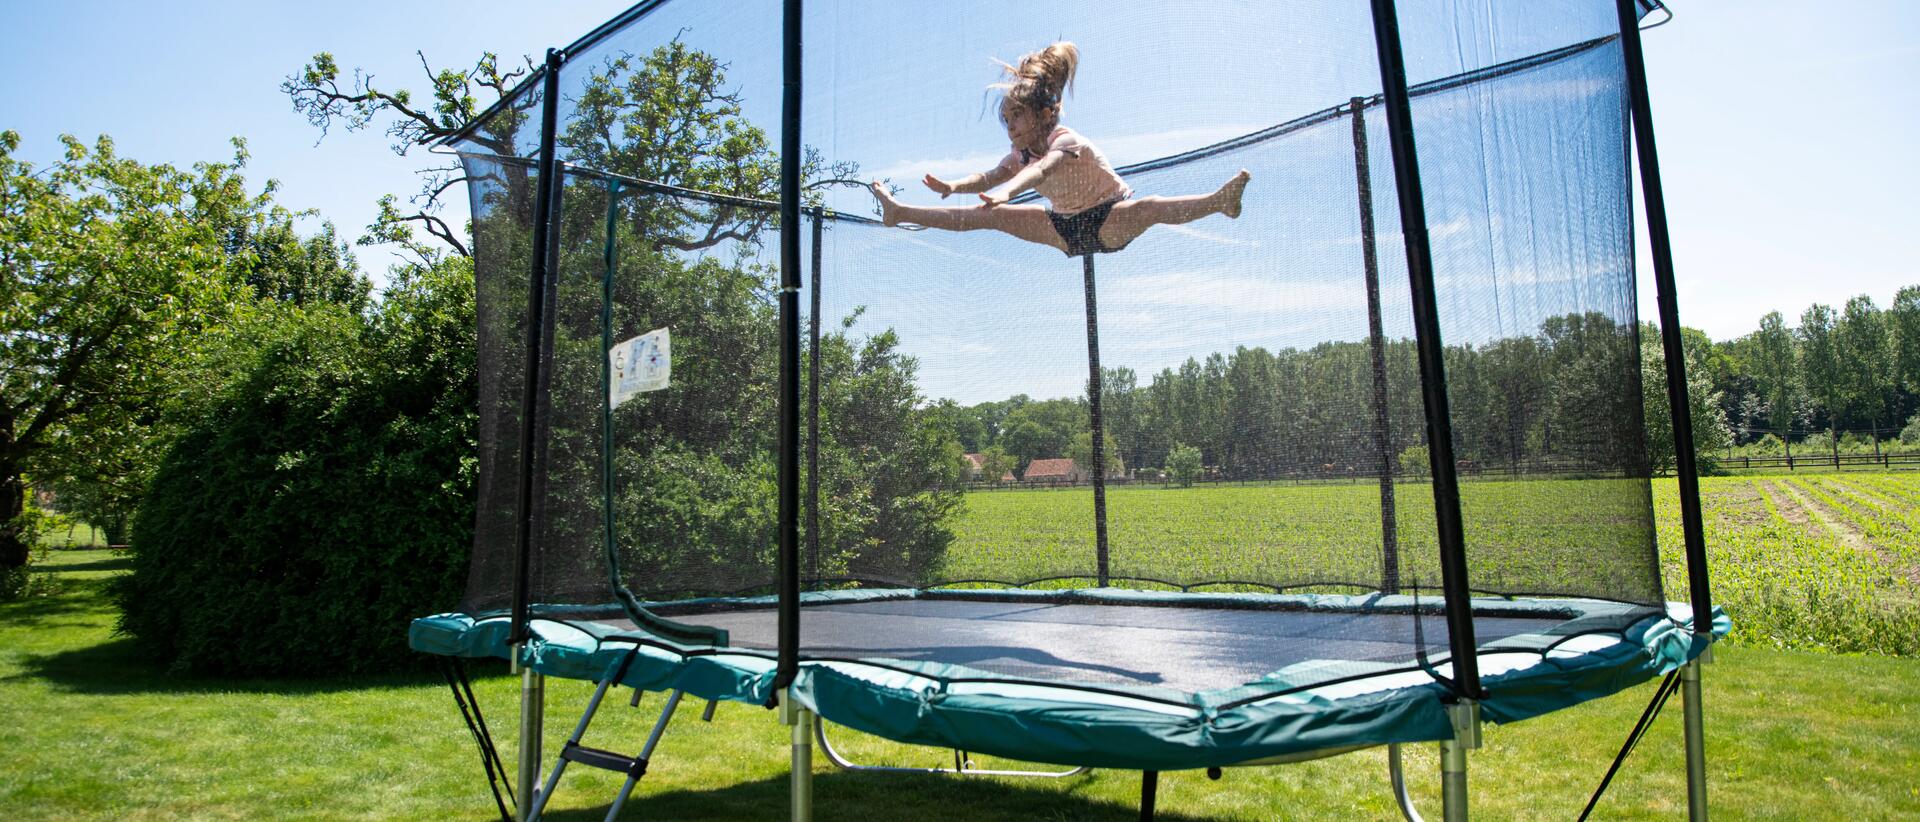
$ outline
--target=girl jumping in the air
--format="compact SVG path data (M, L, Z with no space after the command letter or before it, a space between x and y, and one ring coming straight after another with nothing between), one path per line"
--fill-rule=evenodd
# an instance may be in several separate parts
M1243 169L1212 194L1131 198L1133 190L1118 176L1102 152L1076 132L1059 124L1062 97L1073 81L1079 56L1076 45L1061 41L1022 58L1017 65L1008 67L1009 81L995 86L1004 90L998 113L1012 143L1012 151L993 169L948 182L928 174L922 182L941 195L979 193L982 204L976 207L920 207L898 203L886 185L876 181L871 187L881 206L885 225L904 223L955 231L991 229L1059 249L1072 257L1121 250L1152 225L1186 223L1216 213L1237 219L1250 174ZM1032 188L1052 205L1008 205L1008 200ZM999 194L990 191L1005 184Z

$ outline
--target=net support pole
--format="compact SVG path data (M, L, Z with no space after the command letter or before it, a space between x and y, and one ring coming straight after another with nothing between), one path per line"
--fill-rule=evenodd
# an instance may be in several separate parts
M802 21L800 0L783 0L783 87L780 165L780 284L778 300L780 335L778 422L778 506L777 515L778 607L777 668L772 693L777 700L797 676L800 633L799 488L800 381L799 366L800 330L799 318L802 144L800 131L801 99L801 43Z
M1110 563L1105 486L1104 422L1102 408L1103 375L1099 356L1096 287L1096 269L1093 254L1082 256L1083 262L1089 369L1088 397L1090 405L1092 477L1095 525L1097 578L1100 588L1110 584Z
M819 527L819 425L821 370L822 355L820 350L823 216L823 209L816 207L810 211L812 219L808 325L808 346L809 366L808 375L806 456L807 460L806 523L807 554L804 581L811 586L819 585L820 532Z
M1634 142L1637 152L1655 280L1673 432L1683 534L1695 634L1711 635L1713 622L1693 431L1670 238L1649 101L1646 73L1639 34L1637 0L1618 0L1617 4L1630 103Z
M1389 397L1386 364L1369 154L1365 118L1366 98L1353 97L1349 104L1352 120L1362 255L1367 295L1372 386L1371 399L1379 481L1382 540L1382 563L1381 592L1387 594L1399 594L1400 586L1393 452L1388 401Z
M540 154L536 174L531 262L528 295L527 334L521 421L520 467L516 539L516 559L509 643L520 643L526 641L531 566L530 557L534 526L538 418L542 403L543 352L546 335L547 297L549 287L552 238L551 226L556 190L555 134L557 125L558 72L563 59L560 51L548 49L544 71Z
M616 487L614 449L614 426L612 396L612 367L610 355L614 345L613 324L614 284L618 263L616 235L621 184L618 180L608 180L607 185L608 204L606 213L601 303L601 369L602 437L601 448L603 536L611 588L617 591L622 587L619 562L615 505Z
M539 420L545 408L550 375L545 365L554 307L548 299L554 273L552 222L559 190L555 145L559 70L564 58L560 50L548 49L544 71L540 154L535 191L532 260L528 291L527 338L523 391L515 578L508 640L517 665L530 635L528 628L530 609L531 550L538 512L535 505L538 493L537 441L544 429ZM529 666L521 669L520 728L517 749L517 817L523 820L531 815L540 777L541 737L544 715L544 677Z
M1409 276L1435 506L1435 515L1455 696L1465 701L1481 698L1459 496L1434 277L1405 68L1394 0L1372 0L1372 14Z
M1634 143L1637 153L1655 279L1674 441L1675 459L1694 634L1704 641L1711 641L1713 618L1693 432L1671 246L1639 29L1638 0L1617 0L1623 57L1627 75ZM1704 655L1689 661L1682 671L1685 752L1690 820L1708 819L1701 678Z

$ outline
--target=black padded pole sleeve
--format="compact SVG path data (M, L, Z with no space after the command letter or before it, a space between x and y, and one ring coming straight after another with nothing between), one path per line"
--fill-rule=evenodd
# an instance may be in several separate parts
M819 424L821 368L820 336L821 322L822 249L824 214L822 208L811 209L811 251L809 293L810 309L808 313L808 353L809 359L807 405L807 438L805 443L807 459L806 525L807 539L807 557L804 582L809 585L818 585L820 546L819 515Z
M552 274L550 250L554 239L551 227L555 193L557 162L555 147L559 69L564 59L561 51L549 49L546 56L542 103L540 156L537 174L533 222L532 270L529 278L526 353L523 390L516 560L509 643L516 644L526 641L529 606L532 540L535 527L535 461L539 411L544 407L542 369L547 311L546 299Z
M1105 487L1104 423L1102 409L1102 371L1099 358L1095 263L1092 253L1083 256L1083 266L1089 366L1088 396L1090 405L1092 472L1093 479L1097 577L1099 586L1106 587L1110 580L1110 564Z
M1617 0L1622 45L1628 83L1634 142L1637 149L1656 287L1671 414L1684 541L1695 633L1708 634L1712 631L1711 602L1693 431L1669 232L1651 114L1637 12L1639 0Z
M1395 463L1390 424L1388 387L1371 180L1369 151L1364 113L1366 98L1354 97L1349 104L1352 121L1362 258L1368 303L1369 343L1372 378L1371 402L1377 463L1382 531L1382 568L1380 585L1382 593L1397 594L1400 590L1396 503L1394 480Z
M792 682L798 671L800 570L798 535L800 399L799 349L800 330L798 296L800 285L801 178L801 0L784 0L783 49L784 73L780 165L780 243L781 279L779 305L781 345L779 366L778 561L778 664L774 686L776 694Z
M1400 35L1394 0L1372 0L1373 21L1408 268L1431 465L1441 570L1456 695L1477 700L1482 694L1477 662L1449 408L1431 254Z

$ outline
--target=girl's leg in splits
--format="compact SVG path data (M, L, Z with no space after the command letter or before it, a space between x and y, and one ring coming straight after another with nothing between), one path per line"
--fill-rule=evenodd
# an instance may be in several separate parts
M1064 252L1067 246L1055 229L1046 208L1036 205L1002 205L989 208L974 206L950 207L921 207L899 203L881 183L874 183L871 189L882 205L883 222L890 226L902 223L911 223L933 228L953 231L996 230L1024 240L1045 245Z
M1240 213L1243 193L1251 175L1243 169L1215 192L1206 195L1150 196L1116 203L1099 232L1101 243L1109 249L1125 246L1153 225L1186 223L1217 213L1236 219Z

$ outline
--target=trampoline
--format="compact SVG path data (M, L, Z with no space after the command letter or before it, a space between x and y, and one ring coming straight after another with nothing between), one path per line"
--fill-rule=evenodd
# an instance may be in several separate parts
M1641 382L1629 154L1640 151L1671 396L1686 386L1638 43L1646 2L1583 2L1549 10L1496 0L1303 4L1294 48L1277 54L1247 35L1274 24L1259 8L1188 0L1168 5L1060 9L1057 17L813 4L643 2L574 43L453 138L472 199L481 402L478 514L467 594L456 610L413 622L411 647L443 658L507 658L522 672L520 771L508 776L466 691L454 680L492 780L517 784L515 816L536 819L571 766L626 773L609 819L630 799L684 698L777 707L793 738L793 817L811 817L813 750L845 768L917 770L847 762L827 741L826 725L955 751L955 773L1066 777L1094 768L1142 771L1142 818L1152 817L1159 771L1284 763L1388 745L1397 800L1412 820L1398 746L1439 742L1446 818L1466 817L1466 762L1482 723L1526 720L1665 676L1622 758L1671 692L1685 694L1690 813L1706 815L1699 663L1730 624L1709 598L1691 447L1679 448L1687 598L1670 602L1657 559ZM1252 175L1241 216L1152 228L1124 249L1061 262L1058 250L996 233L882 225L864 182L889 179L910 200L917 177L983 162L962 152L1000 130L974 103L992 72L943 68L976 51L1012 58L1064 31L1090 56L1066 109L1142 198L1197 191L1246 168ZM591 721L615 687L668 693L650 737L589 748ZM596 684L568 742L550 760L541 753L547 677ZM912 24L964 33L954 54L871 36ZM1064 769L982 772L971 752ZM1692 442L1684 403L1675 404L1675 440ZM1010 459L1022 479L975 475ZM1181 63L1203 43L1216 64Z

